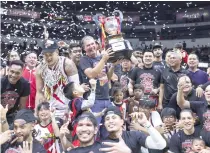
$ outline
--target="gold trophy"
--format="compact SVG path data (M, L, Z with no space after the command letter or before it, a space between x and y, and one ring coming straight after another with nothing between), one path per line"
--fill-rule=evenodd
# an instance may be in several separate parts
M101 38L102 48L108 49L107 48L111 47L114 52L114 57L112 57L107 61L113 63L117 61L119 59L130 59L133 50L129 41L124 39L123 37L123 33L121 33L121 24L123 19L123 15L121 11L117 10L116 9L113 13L113 16L107 17L106 17L101 14L96 14L93 18L93 19L97 25L101 28Z

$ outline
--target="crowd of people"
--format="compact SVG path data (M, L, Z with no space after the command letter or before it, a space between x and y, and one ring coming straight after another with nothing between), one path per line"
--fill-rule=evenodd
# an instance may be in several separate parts
M206 72L198 68L199 58L196 53L188 53L183 49L183 45L179 43L174 45L173 49L166 52L165 59L162 58L163 52L163 46L156 42L151 48L144 51L140 50L134 50L129 60L124 58L113 63L108 62L110 58L114 56L114 51L110 48L103 49L100 44L92 36L86 36L82 38L80 45L76 43L67 44L63 42L57 43L46 38L43 42L41 57L37 52L28 50L23 59L17 51L11 50L7 55L7 61L6 65L1 67L1 103L0 107L1 119L1 137L0 141L2 153L60 153L64 152L73 153L165 153L210 153L210 69ZM59 50L60 47L67 48L67 52L60 55Z

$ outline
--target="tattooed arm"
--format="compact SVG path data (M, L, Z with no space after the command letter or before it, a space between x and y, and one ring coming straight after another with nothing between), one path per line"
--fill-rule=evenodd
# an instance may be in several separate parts
M68 77L69 82L73 81L74 82L79 84L79 77L77 68L75 64L72 60L66 58L65 63L65 68L64 68L66 73Z

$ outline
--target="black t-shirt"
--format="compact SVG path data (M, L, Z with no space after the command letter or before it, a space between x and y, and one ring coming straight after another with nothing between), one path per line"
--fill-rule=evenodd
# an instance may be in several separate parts
M104 153L98 150L101 148L102 148L102 147L101 143L97 142L96 141L93 145L85 147L81 147L75 148L68 152L66 153Z
M189 71L186 70L181 68L181 69L175 72L170 68L166 69L165 69L162 74L161 79L161 84L164 84L164 91L163 100L163 104L168 104L172 95L176 92L177 92L178 77L184 74L189 74Z
M197 114L203 126L203 130L204 128L205 130L210 132L210 105L208 105L206 101L190 101L190 106L192 110L193 111Z
M94 79L97 79L96 92L96 99L100 99L105 100L109 99L109 81L107 76L108 68L109 67L105 66L100 74ZM84 74L85 69L89 68L93 68L98 64L101 59L101 57L91 58L87 56L83 56L80 60L80 66Z
M84 76L82 71L79 65L77 65L77 67L79 78L80 84L85 83L87 83L87 81L85 81L85 76Z
M135 81L134 82L134 84L142 84L144 87L144 93L147 94L148 92L148 94L153 90L151 89L155 89L159 87L161 76L161 74L159 70L155 70L152 66L152 68L145 68L145 67L142 69L138 68L134 68L134 70L132 72L131 76L131 80Z
M160 70L162 73L163 71L166 67L166 63L163 59L163 61L157 61L159 62L155 61L153 63L153 68L157 70Z
M15 143L11 145L8 141L7 143L6 143L2 145L1 146L1 153L20 153L19 146L19 145L23 147L23 144L21 143ZM43 146L36 140L34 138L33 143L33 148L32 153L47 153L47 152Z
M195 128L195 130L193 134L191 135L186 135L182 130L173 135L171 138L169 146L169 150L174 153L187 153L191 150L192 144L192 140L195 138L199 138L200 136L200 130Z
M210 147L210 105L205 101L190 101L190 106L192 110L196 113L200 120L203 128L201 134L202 137L206 144L206 145Z
M144 134L144 133L137 131L123 131L122 136L123 140L124 140L126 145L131 149L132 153L139 153L141 147L145 147L147 135ZM105 140L103 141L106 142L111 142L109 141L119 142L119 139L113 139L115 140L108 138Z
M126 71L126 72L121 70L121 74L117 77L119 77L119 81L121 85L122 88L127 88L128 86L129 80L131 77L131 76L133 69L129 70L131 71ZM124 94L124 98L127 98L129 96L128 89Z
M8 81L8 76L4 76L6 77L1 78L1 103L4 107L8 104L10 109L9 110L7 114L7 115L10 114L18 109L19 101L21 96L22 97L29 96L30 92L30 83L22 77L18 80L16 84L10 84L9 79Z
M169 105L168 103L168 107L175 109L175 110L177 114L177 118L179 118L181 110L179 106L177 104L177 98L176 100L177 96L177 92L175 93L174 93L170 100ZM187 95L189 96L185 97L185 100L192 101L205 101L205 99L202 95L202 97L198 97L197 98L195 89L191 89L193 90Z

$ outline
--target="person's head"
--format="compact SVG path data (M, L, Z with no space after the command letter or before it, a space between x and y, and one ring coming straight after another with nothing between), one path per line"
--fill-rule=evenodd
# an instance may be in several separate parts
M35 52L29 52L26 56L25 61L26 65L30 68L35 68L37 64L38 60L37 57L37 53Z
M161 118L163 122L166 126L170 127L174 126L175 123L177 119L176 116L176 111L172 108L167 107L165 108L161 111Z
M37 107L37 115L40 121L46 121L50 119L50 106L49 102L44 102L40 103Z
M139 112L141 112L146 113L144 114L148 117L150 117L150 113L153 111L154 111L156 104L155 100L154 100L147 98L142 98L144 99L140 99L139 104Z
M132 65L130 60L126 59L124 59L121 64L123 69L130 69Z
M26 141L31 135L32 137L32 134L35 124L36 119L32 111L27 109L20 109L22 110L18 111L15 117L14 122L14 129L15 135L16 135L18 139L17 138L17 142L21 142Z
M155 57L161 57L163 53L162 48L162 47L159 43L155 43L153 47L153 53Z
M78 97L82 96L85 92L84 88L80 85L73 82L68 83L65 87L64 86L63 92L66 98L70 99L71 100L77 97Z
M154 57L153 52L149 50L146 50L143 55L143 61L145 66L151 66L153 62L154 58L153 60Z
M18 52L13 50L10 52L9 51L8 57L8 61L11 61L9 62L16 60L20 60L20 56Z
M83 114L76 119L77 124L76 133L77 136L81 144L81 146L85 147L86 146L92 145L94 143L95 137L98 131L97 125L97 121L95 117L92 113L86 112L83 113Z
M165 60L167 65L170 66L170 61L171 51L169 51L166 53Z
M180 43L176 43L173 49L173 50L177 52L181 52L183 48L183 45Z
M183 126L184 131L190 131L194 129L195 120L194 115L191 109L183 109L180 113L180 120Z
M182 75L178 77L178 84L181 82L185 82L184 89L183 88L183 93L188 94L192 91L193 87L192 82L189 76L185 75Z
M45 61L50 67L55 65L59 58L59 52L57 43L53 41L49 40L45 41L44 41L43 45L42 50L43 57Z
M190 69L191 68L197 68L199 63L199 59L197 55L193 53L189 54L187 63Z
M143 51L140 49L136 49L133 53L133 54L136 58L140 57L138 58L143 58Z
M209 84L206 88L204 93L206 101L207 101L210 106L210 86Z
M12 61L9 66L8 77L9 82L12 84L16 84L19 79L21 78L24 66L24 63L23 62L19 60L14 60L16 61Z
M78 63L79 62L81 57L82 57L82 49L80 45L76 43L71 43L69 46L69 57L76 63Z
M170 57L170 65L173 69L174 68L181 66L182 61L182 57L181 54L180 54L177 52L171 52Z
M116 134L121 131L124 123L123 117L121 112L119 108L120 107L112 106L110 108L109 106L105 112L104 117L104 124L106 128L106 129L109 133L110 134Z
M144 94L144 86L140 84L135 84L133 89L134 93L135 99L141 99L141 98Z
M140 57L136 57L136 58L138 62L138 66L137 64L138 68L141 68L142 69L144 65L143 62L142 58Z
M202 150L206 148L206 145L204 140L200 138L194 138L192 142L192 151L195 151L193 152L198 153Z
M83 50L85 51L87 56L93 58L95 58L97 55L97 46L95 41L93 37L89 36L86 36L82 38L81 42Z
M116 88L113 90L113 94L114 102L121 102L123 99L123 92L121 88Z

